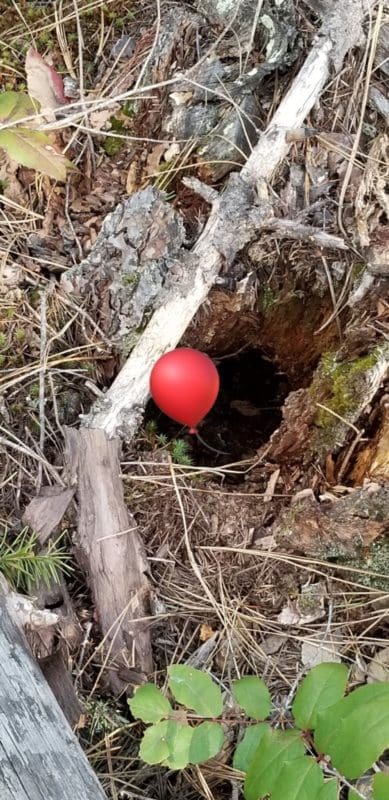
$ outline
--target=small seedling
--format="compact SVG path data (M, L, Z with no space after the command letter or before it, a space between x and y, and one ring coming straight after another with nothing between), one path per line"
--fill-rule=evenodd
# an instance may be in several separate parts
M129 703L132 715L148 724L140 745L140 756L147 764L159 764L177 771L207 761L219 754L224 744L228 726L245 727L244 735L237 744L232 760L233 768L241 773L245 800L336 800L341 790L349 800L364 798L360 790L350 784L372 769L389 744L389 683L378 683L361 686L345 696L348 677L347 666L336 663L323 663L313 668L301 682L291 708L292 715L285 730L273 726L277 720L268 721L272 708L270 693L262 680L255 676L243 677L233 683L232 691L237 710L235 714L225 713L222 693L219 687L208 674L186 665L173 665L168 668L167 690L164 694L153 683L140 686ZM377 772L372 779L372 800L389 800L389 774Z

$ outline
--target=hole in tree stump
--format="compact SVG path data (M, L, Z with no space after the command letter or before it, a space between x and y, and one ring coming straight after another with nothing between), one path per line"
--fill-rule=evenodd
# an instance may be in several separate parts
M161 413L151 399L148 404L146 414L146 423L152 419L156 422L158 433L163 434L170 440L177 438L185 438L191 443L191 456L196 465L215 466L242 460L253 456L258 448L266 442L271 434L279 425L282 417L281 408L290 388L286 375L259 350L251 349L230 357L214 358L220 377L220 391L215 405L199 428L203 439L212 446L222 451L226 451L227 455L218 455L209 451L183 428Z

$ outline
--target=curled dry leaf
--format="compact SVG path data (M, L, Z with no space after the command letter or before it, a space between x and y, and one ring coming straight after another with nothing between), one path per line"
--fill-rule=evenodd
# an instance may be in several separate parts
M25 67L27 79L27 83L28 95L39 103L42 112L53 111L63 105L67 102L64 92L64 88L63 79L55 69L45 62L41 55L33 48L29 48L26 55Z

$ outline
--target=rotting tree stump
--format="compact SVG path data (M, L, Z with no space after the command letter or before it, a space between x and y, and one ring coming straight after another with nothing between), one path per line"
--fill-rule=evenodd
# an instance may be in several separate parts
M0 583L0 800L105 800L106 796L76 738L65 718L39 667L33 658L25 638L13 616L6 589Z

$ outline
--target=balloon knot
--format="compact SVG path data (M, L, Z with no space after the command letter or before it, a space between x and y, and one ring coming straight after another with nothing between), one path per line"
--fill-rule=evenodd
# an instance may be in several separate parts
M189 430L189 434L196 435L198 434L198 432L197 428L193 427L190 427Z

